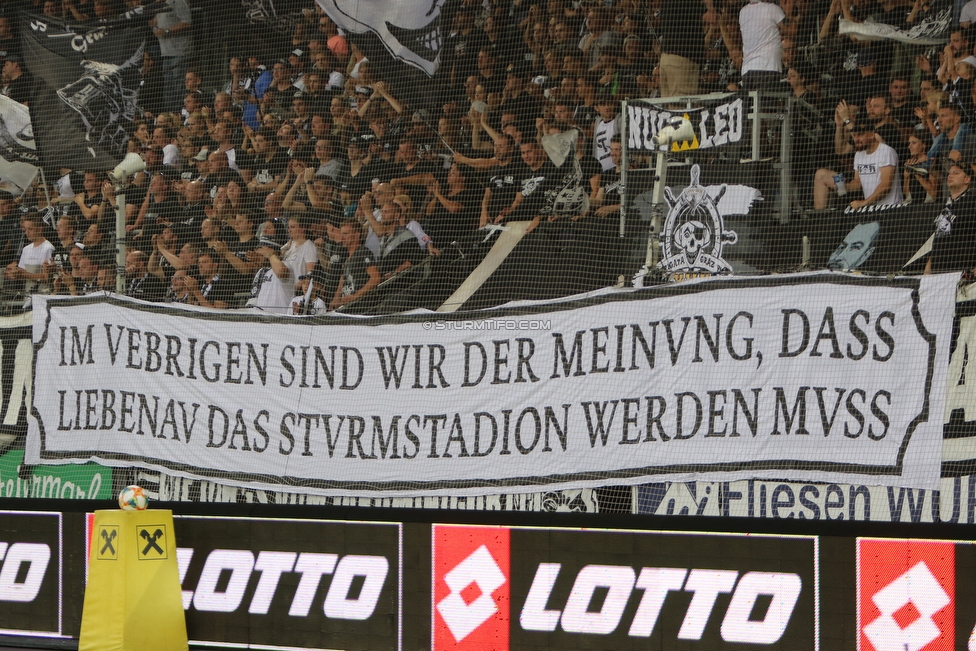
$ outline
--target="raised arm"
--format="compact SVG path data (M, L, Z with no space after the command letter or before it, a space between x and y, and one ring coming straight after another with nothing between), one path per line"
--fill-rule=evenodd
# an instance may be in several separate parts
M835 125L834 144L835 154L838 156L843 156L852 152L854 147L848 136L852 131L848 128L851 124L852 116L853 112L844 99L840 101L835 110L834 119Z
M306 170L301 162L295 162L294 165L301 168L296 170L295 178L294 182L286 193L282 202L282 209L294 212L305 212L307 208L303 203L297 202L293 199L297 193L298 189L306 184L305 174Z
M390 105L398 115L403 113L403 106L390 92L388 84L384 81L378 81L373 83L372 87L375 93L379 93Z
M488 111L482 113L480 117L480 123L482 127L492 140L494 144L494 142L498 141L502 134L492 128L489 123L487 119Z

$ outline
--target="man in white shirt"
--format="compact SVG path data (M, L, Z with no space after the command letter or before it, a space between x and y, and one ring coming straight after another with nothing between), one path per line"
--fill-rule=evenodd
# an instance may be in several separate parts
M292 276L290 270L279 257L280 248L275 242L262 239L254 250L248 253L248 260L263 260L262 267L256 272L252 285L252 296L247 302L246 307L256 307L264 311L282 314L288 314L292 312L291 303L294 293L295 280Z
M12 263L5 269L4 276L5 280L23 280L25 293L50 290L48 282L53 260L54 246L43 236L43 225L39 218L27 216L20 222L29 243L24 247L17 263Z
M740 10L739 19L742 42L743 61L741 69L743 90L771 89L778 85L782 76L782 40L781 29L787 14L778 5L762 0L752 0Z
M903 203L903 197L900 176L896 173L899 161L898 156L894 149L883 143L877 138L874 125L867 120L854 126L852 134L855 151L853 178L845 184L847 190L863 190L864 199L851 201L850 207L857 208L873 204L885 205ZM837 172L821 168L816 174L814 184L814 209L826 209L830 192L837 190L834 178Z
M596 104L597 111L599 115L594 122L593 153L594 157L601 165L603 172L615 168L610 156L610 145L612 138L620 132L620 116L616 115L617 102L607 94L598 98Z
M976 57L973 56L967 29L956 28L951 31L949 42L943 49L940 66L937 73L938 81L943 84L943 90L951 93L960 76L959 72L956 68L956 64L962 61L976 66Z
M846 186L853 190L861 189L865 199L851 201L850 206L855 209L874 204L885 205L902 203L903 199L900 177L897 173L898 157L894 149L877 139L873 125L867 123L855 128L854 137L856 151L854 161L854 179Z

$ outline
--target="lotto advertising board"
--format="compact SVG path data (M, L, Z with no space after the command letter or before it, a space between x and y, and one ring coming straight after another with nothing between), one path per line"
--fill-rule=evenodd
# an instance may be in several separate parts
M954 540L875 538L838 535L600 529L462 524L178 515L175 519L179 576L191 644L216 648L477 651L609 649L726 649L759 650L932 651L969 649L976 621L976 544ZM41 647L49 637L77 638L80 628L91 527L82 513L4 512L0 512L0 644Z
M26 635L52 637L62 633L63 566L62 559L62 517L60 513L36 513L21 511L0 511L0 634Z
M976 549L971 542L957 542L941 540L900 540L863 538L857 540L857 579L858 651L916 650L921 651L951 651L955 649L972 649L976 640L976 591L972 578L976 563Z
M381 649L399 650L403 632L402 525L397 523L176 516L174 523L177 534L177 560L190 644L238 648Z
M709 649L731 646L744 649L818 649L818 539L812 537L475 527L434 525L433 530L433 585L432 648L436 651L460 651L526 649L637 649L660 648Z

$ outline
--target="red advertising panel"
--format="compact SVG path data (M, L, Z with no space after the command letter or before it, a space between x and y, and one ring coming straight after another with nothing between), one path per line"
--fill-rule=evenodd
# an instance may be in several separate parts
M447 526L434 524L432 535L432 635L434 651L507 651L511 649L576 649L611 648L619 651L669 647L677 641L685 649L710 649L733 643L742 650L817 648L817 543L813 537L509 527Z
M509 650L510 600L510 536L508 528L434 525L432 529L433 605L432 638L434 651L482 651L486 649L505 651Z
M858 651L953 651L955 638L955 545L951 542L921 540L857 539L858 592Z

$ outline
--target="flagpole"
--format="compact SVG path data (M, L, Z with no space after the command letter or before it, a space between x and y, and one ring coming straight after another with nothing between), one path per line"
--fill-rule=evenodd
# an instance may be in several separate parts
M38 170L40 174L41 179L45 197L46 205L50 209L52 207L45 174L43 168L44 167L39 167ZM52 227L56 227L56 224L51 224Z
M115 230L116 234L116 293L121 294L125 294L125 263L127 252L126 248L125 213L125 204L124 179L115 184L116 208L115 214L116 218Z
M617 237L622 238L625 236L625 229L627 205L627 191L626 193L629 161L628 152L628 129L629 125L628 106L626 97L621 104L622 115L621 116L621 145L622 143L620 186L619 190L620 198L619 232Z
M125 187L129 176L145 170L146 166L140 155L131 151L122 160L107 176L114 187L116 202L115 212L116 220L115 228L116 246L116 292L124 295L126 286L125 267L127 253L126 238Z

